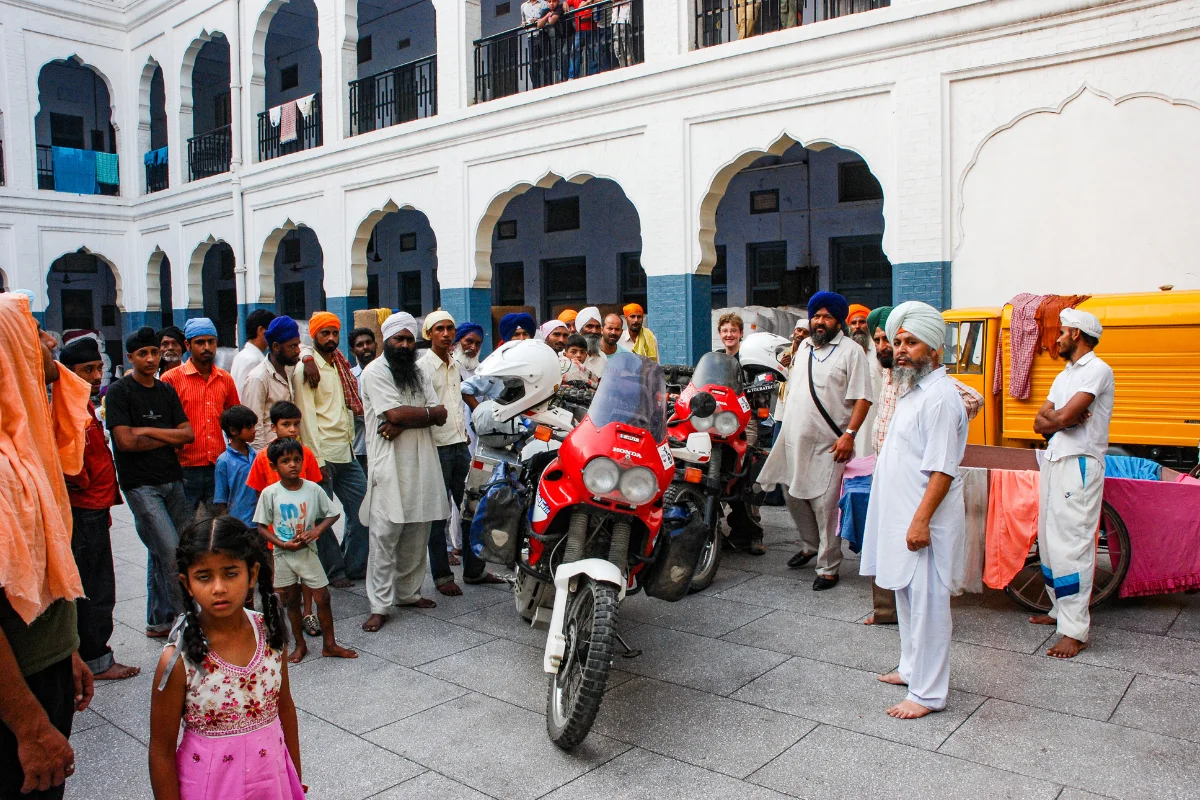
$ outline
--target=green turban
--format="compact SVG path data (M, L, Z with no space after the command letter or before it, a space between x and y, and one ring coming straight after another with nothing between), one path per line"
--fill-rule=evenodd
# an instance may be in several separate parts
M868 314L867 323L868 333L873 336L876 329L886 329L886 324L889 316L893 310L893 306L882 306L873 310Z

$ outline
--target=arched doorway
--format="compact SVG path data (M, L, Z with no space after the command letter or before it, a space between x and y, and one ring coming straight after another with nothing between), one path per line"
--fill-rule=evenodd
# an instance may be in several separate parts
M185 126L184 135L188 137L188 180L194 180L229 172L232 152L231 74L229 42L221 32L204 35L194 43L185 57L184 70L186 85L181 87L182 92L190 92L189 103L181 109L181 124Z
M367 308L384 307L406 311L419 318L440 307L440 288L437 277L437 245L435 235L425 214L410 207L400 208L389 202L383 209L368 216L359 227L351 257L352 269L356 278L365 272L366 282Z
M166 255L160 248L156 248L149 260L147 268L147 324L157 328L162 328L175 324L173 307L171 263Z
M63 334L75 331L95 332L101 335L103 353L108 356L111 365L120 365L123 359L122 339L123 335L119 277L110 263L102 257L82 248L75 252L62 255L51 264L47 274L47 305L42 326L47 330Z
M35 117L35 133L38 188L80 194L119 195L119 167L113 106L107 79L75 56L64 60L47 63L40 70L38 79L39 109Z
M150 59L143 70L140 92L139 138L139 150L142 154L145 177L144 191L148 194L169 188L168 145L165 86L163 71L154 59Z
M203 315L214 321L218 331L218 346L223 347L237 347L237 323L238 315L235 273L235 256L232 247L222 240L210 245L205 253L201 270L201 281L203 289Z
M321 54L318 45L318 14L313 0L289 0L269 3L260 20L254 39L254 79L262 82L263 94L257 117L258 157L260 161L319 146L322 142Z
M288 315L299 321L308 319L314 312L326 309L326 297L324 289L323 251L317 236L311 228L300 226L288 231L279 240L273 263L276 313Z
M432 0L349 0L347 6L356 9L357 37L353 51L355 58L346 64L346 73L352 77L349 85L350 131L352 135L435 115L437 111L436 14ZM343 53L350 53L349 42Z

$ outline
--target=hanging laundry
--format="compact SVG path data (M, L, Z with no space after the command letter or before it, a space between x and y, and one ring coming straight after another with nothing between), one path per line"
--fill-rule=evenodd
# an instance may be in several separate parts
M983 576L986 558L986 538L989 504L989 488L988 470L981 468L962 468L964 502L966 507L966 532L964 550L959 573L955 575L950 588L952 594L983 592Z
M1002 589L1007 586L1022 568L1038 533L1040 472L1032 470L990 470L988 480L988 501L985 566L982 581L991 588Z
M1038 310L1038 318L1040 330L1040 336L1037 350L1038 354L1046 350L1056 361L1059 357L1056 343L1060 327L1059 315L1065 308L1074 308L1091 296L1089 295L1074 295L1070 296L1046 295Z
M1013 306L1010 322L1010 363L1009 367L1010 383L1009 394L1016 399L1028 399L1030 394L1030 374L1039 338L1039 330L1037 312L1045 296L1023 293L1013 298L1009 304ZM1002 347L997 347L995 363L995 374L992 394L999 394L1002 390Z
M283 104L280 122L280 138L279 140L281 144L292 142L297 140L297 129L298 113L296 103L294 101Z
M312 113L313 105L316 95L311 94L296 100L297 109L301 117L307 120Z
M118 155L113 153L95 152L96 174L96 179L97 183L107 185L119 185L119 176Z
M1157 462L1147 459L1133 457L1105 455L1105 478L1120 478L1150 481L1160 481L1162 468Z
M90 195L97 193L96 152L72 148L52 147L54 185L55 191Z
M268 111L269 124L273 127L280 127L283 106L279 105L271 108Z
M1179 592L1200 588L1200 518L1195 511L1200 505L1200 486L1185 483L1153 482L1116 478L1105 478L1104 499L1121 518L1129 534L1130 546L1130 564L1119 593L1123 597ZM1114 539L1109 539L1110 552L1114 551Z

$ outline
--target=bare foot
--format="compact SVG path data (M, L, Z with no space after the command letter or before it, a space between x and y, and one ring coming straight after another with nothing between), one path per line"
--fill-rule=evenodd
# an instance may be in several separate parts
M340 578L329 583L335 588L344 589L354 587L354 583L352 580L345 578Z
M900 675L898 671L892 671L892 672L882 675L877 676L877 680L884 683L900 686L906 686L909 684Z
M170 631L168 630L155 630L147 629L145 632L146 637L154 639L165 638L169 635Z
M412 603L402 604L398 607L406 608L427 609L436 608L437 604L432 600L425 598L419 598L418 600Z
M887 714L892 717L898 719L916 719L934 713L934 710L919 704L913 701L907 699L886 710Z
M358 656L357 652L351 649L340 646L336 644L328 646L322 648L322 655L325 657L356 659Z
M299 641L287 658L288 662L294 664L298 663L306 657L308 650L307 646L303 641Z
M114 663L111 667L104 671L93 676L95 681L111 681L122 680L134 677L140 674L140 668L132 666L125 665L118 663Z
M1077 656L1080 652L1088 647L1088 643L1064 635L1051 649L1047 651L1047 655L1061 659L1068 659Z
M888 625L897 624L896 620L886 621L876 621L876 613L872 613L863 623L865 625Z
M1028 621L1033 624L1040 625L1056 625L1058 621L1046 614L1042 614L1040 615L1035 615L1030 617Z
M456 597L457 596L462 596L463 593L460 587L453 581L448 581L448 582L438 585L437 588L440 593L446 596Z
M387 620L386 616L379 614L372 614L363 622L361 627L364 632L372 633L377 632L383 627Z
M448 554L448 562L450 566L457 566L461 565L461 561L456 555L452 554Z

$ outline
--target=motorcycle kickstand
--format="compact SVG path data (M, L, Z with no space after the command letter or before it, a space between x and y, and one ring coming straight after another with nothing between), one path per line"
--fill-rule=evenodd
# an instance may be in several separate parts
M620 634L614 632L614 636L623 649L621 656L630 659L635 658L641 655L643 651L639 649L633 649L627 644Z

